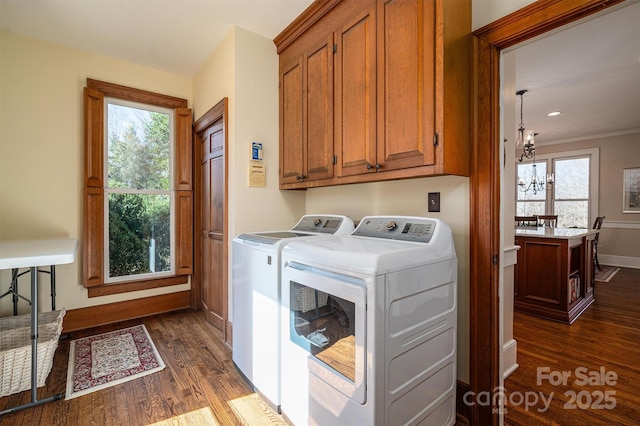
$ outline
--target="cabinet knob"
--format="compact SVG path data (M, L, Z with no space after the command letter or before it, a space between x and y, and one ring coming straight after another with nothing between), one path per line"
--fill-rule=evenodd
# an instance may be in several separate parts
M307 177L304 175L297 175L296 178L296 180L301 181L299 180L303 180Z

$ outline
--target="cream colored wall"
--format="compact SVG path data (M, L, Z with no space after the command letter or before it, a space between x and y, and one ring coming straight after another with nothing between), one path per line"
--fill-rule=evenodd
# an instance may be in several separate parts
M492 22L529 4L535 2L535 0L472 0L472 30L474 31Z
M280 191L278 182L279 148L278 91L278 58L274 43L270 40L238 27L234 27L194 78L194 103L197 117L201 116L225 96L229 98L228 159L228 202L229 212L228 225L230 241L236 235L243 232L287 229L291 228L304 213L305 192L299 191ZM266 187L248 187L248 169L251 157L250 143L255 141L263 144L263 163L266 167ZM232 322L232 250L229 246L229 318Z
M82 223L83 125L83 100L82 91L87 77L184 98L190 101L192 97L192 78L172 74L105 57L66 48L3 32L0 35L1 54L0 67L0 114L3 124L0 130L0 239L71 237L80 239ZM80 279L81 260L79 247L76 263L57 267L57 306L71 309L189 289L189 284L153 290L89 299ZM0 271L0 290L4 291L10 280L8 271ZM0 301L0 314L10 313L10 301L8 297ZM41 292L43 306L50 306L48 292ZM27 277L21 287L27 287Z
M235 225L229 229L234 235L244 232L291 228L304 213L305 195L303 191L279 191L279 130L278 89L278 58L274 42L236 26L236 54L235 73L237 81L236 90L236 139L232 145L231 158L233 162L232 178L230 182L230 192L235 199L233 213ZM251 145L253 141L263 144L263 163L266 168L266 187L248 187L248 172L251 156Z
M326 213L347 215L356 221L367 215L407 215L432 217L441 219L449 224L453 231L458 263L458 378L468 383L469 379L468 361L469 355L469 178L449 176L447 177L436 177L319 188L307 190L306 205L306 213ZM427 196L428 192L441 192L441 213L427 213Z

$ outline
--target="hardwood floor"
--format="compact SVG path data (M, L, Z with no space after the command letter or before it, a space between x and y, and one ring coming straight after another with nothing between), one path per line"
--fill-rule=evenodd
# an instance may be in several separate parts
M571 326L518 313L514 314L514 338L517 342L519 367L505 382L507 399L505 425L640 425L640 270L623 268L607 283L596 282L595 301ZM538 369L547 368L548 380L540 372L541 380L538 384ZM562 380L559 376L563 371L571 375ZM551 401L547 409L541 398ZM521 396L533 403L527 407ZM533 404L537 396L538 402Z
M258 424L286 425L283 419L258 398L235 369L229 351L224 347L221 333L205 321L202 312L186 310L75 332L70 339L60 341L54 359L53 367L45 386L38 390L39 399L65 392L69 347L71 339L107 332L144 323L166 365L165 369L156 373L67 401L62 400L0 416L0 424L5 425L226 425ZM30 402L30 390L0 398L0 410Z
M518 343L518 361L520 366L505 382L507 399L505 425L636 425L640 420L640 270L622 268L609 283L596 283L596 302L570 326L517 313L514 318L514 337ZM256 396L234 367L229 353L223 344L221 333L205 321L202 313L186 310L75 332L72 339L144 323L166 365L164 371L67 401L61 400L2 416L0 420L1 425L256 425L286 425L285 421ZM69 344L70 340L61 340L54 359L53 368L45 386L37 392L41 398L65 391ZM617 375L616 384L580 385L575 371L584 366L587 374L605 369L605 373ZM545 379L537 385L537 370L547 366L550 374L566 371L571 372L565 383L555 385ZM0 411L30 401L30 391L0 398ZM528 407L518 399L520 395L531 399L538 397L538 402ZM541 398L551 401L547 410ZM565 408L565 404L574 404L575 409ZM594 408L599 403L603 409Z

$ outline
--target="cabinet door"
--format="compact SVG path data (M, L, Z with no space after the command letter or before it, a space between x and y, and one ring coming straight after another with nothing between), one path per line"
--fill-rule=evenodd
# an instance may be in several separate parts
M294 183L299 181L304 174L303 165L303 84L303 62L301 56L295 61L280 68L280 76L280 183Z
M385 0L378 2L377 20L378 50L378 163L382 166L382 170L393 170L434 164L435 160L434 132L435 124L435 1L411 0Z
M303 82L304 94L303 103L304 107L303 118L303 123L305 147L304 151L305 169L305 181L309 181L333 177L333 68L333 33L311 49L304 59L304 78Z
M376 45L375 3L346 23L336 36L335 113L336 120L335 127L335 150L337 158L336 176L345 176L368 173L376 170L377 159L376 152Z

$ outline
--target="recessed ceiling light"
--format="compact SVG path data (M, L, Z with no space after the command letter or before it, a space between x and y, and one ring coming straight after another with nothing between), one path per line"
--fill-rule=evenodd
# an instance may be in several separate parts
M559 111L554 111L547 114L550 117L559 115L562 113Z

